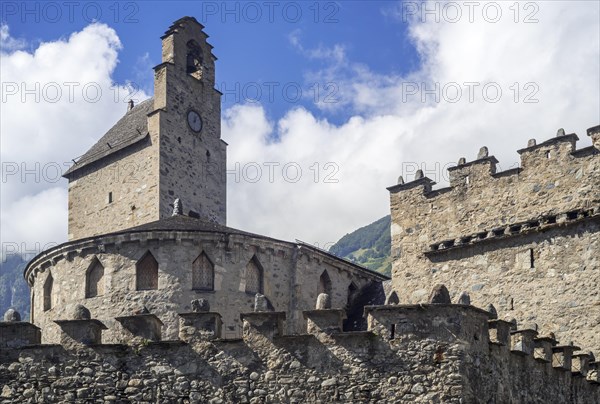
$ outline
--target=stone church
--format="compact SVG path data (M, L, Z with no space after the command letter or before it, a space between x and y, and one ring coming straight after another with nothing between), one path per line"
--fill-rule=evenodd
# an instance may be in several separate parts
M154 97L135 106L131 101L125 115L67 171L69 207L68 242L42 252L27 265L25 276L31 288L31 320L44 331L43 342L58 342L59 327L53 321L68 317L76 305L81 304L109 327L103 341L118 341L119 325L114 319L146 308L163 321L163 338L176 338L178 330L178 311L189 309L191 300L204 298L223 315L223 336L233 338L241 336L240 313L252 310L256 293L264 294L273 310L287 312L287 332L298 332L306 327L301 311L313 308L319 292L329 293L334 307L343 307L362 315L360 308L352 308L353 302L367 291L378 291L386 277L307 244L287 242L226 227L226 143L221 137L221 93L215 89L215 57L201 25L193 18L187 17L176 21L162 37L162 63L154 68Z

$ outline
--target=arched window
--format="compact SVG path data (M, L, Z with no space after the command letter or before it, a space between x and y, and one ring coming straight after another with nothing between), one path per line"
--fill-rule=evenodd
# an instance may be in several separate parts
M138 262L136 265L136 290L149 290L158 289L158 263L151 253L147 252Z
M31 296L31 302L30 309L31 307L30 314L30 322L33 324L35 320L34 312L35 304L35 291L32 291Z
M399 298L396 292L394 291L392 291L388 297L387 300L386 304L391 305L395 305L399 304Z
M43 291L43 310L46 311L52 309L53 303L53 278L51 273L48 273L48 275L44 284Z
M331 295L332 288L332 284L329 276L326 270L324 270L320 277L319 283L319 287L318 291L320 295L320 293L325 293L329 295Z
M214 290L214 265L203 251L195 260L192 265L192 288L195 290Z
M95 256L86 274L86 298L89 298L104 295L104 267Z
M246 266L246 270L245 277L246 281L245 292L253 294L259 293L263 293L263 273L262 268L255 255Z
M196 41L190 40L187 44L186 72L194 77L198 79L202 79L202 72L203 68L202 65L203 61L202 52L201 48Z

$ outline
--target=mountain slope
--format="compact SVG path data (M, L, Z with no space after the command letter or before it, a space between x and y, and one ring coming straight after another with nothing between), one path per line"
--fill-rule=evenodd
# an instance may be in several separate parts
M14 255L10 255L0 262L0 317L10 308L14 308L21 314L22 320L26 321L29 317L29 308L30 304L29 293L29 288L23 276L23 272L26 262L20 256Z
M362 227L344 236L328 250L336 255L350 260L373 270L383 273L387 275L391 275L391 262L390 258L391 242L390 226L391 220L390 214L366 226Z

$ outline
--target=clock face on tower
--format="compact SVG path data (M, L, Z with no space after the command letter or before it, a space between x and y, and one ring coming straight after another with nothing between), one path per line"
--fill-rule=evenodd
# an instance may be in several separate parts
M202 120L199 113L194 110L190 110L187 115L187 121L189 126L192 131L199 133L202 129Z

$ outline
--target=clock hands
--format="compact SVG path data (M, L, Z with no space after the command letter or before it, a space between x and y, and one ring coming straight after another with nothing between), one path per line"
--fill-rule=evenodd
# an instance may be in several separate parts
M202 121L201 117L196 111L192 110L188 112L188 123L191 129L195 132L200 132L202 128Z

